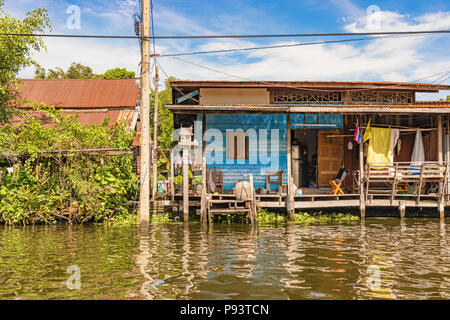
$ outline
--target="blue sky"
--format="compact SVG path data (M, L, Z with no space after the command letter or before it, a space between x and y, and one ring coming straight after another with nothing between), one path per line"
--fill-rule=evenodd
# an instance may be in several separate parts
M304 0L300 1L232 0L154 0L155 35L242 34L286 33L310 33L450 29L450 2L442 0L408 1ZM186 60L246 79L263 80L370 80L413 81L450 69L450 35L434 35L372 40L355 43L334 44L220 54L182 57ZM31 9L39 7L48 8L54 33L134 35L132 14L139 11L139 0L6 0L5 11L12 15L22 17ZM36 60L46 68L58 66L65 68L74 61L89 65L98 73L117 66L137 71L140 56L138 42L134 40L65 39L46 39L48 52L36 54ZM194 51L318 41L326 39L295 39L161 40L156 43L158 53L163 54ZM238 79L172 58L160 58L159 63L167 74L183 79ZM69 30L66 23L69 15L65 12L70 5L78 5L81 10L81 30ZM377 5L380 11L374 15L367 11L370 5ZM450 92L445 92L440 95L428 94L422 99L435 99ZM441 74L425 80L441 82L450 74L440 79ZM28 69L20 74L24 77L32 77L34 70ZM448 78L444 83L450 83Z

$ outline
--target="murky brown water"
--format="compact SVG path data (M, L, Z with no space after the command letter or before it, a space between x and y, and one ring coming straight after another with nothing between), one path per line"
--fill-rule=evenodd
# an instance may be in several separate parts
M141 232L135 227L115 227L100 225L78 226L42 226L7 228L0 225L0 299L369 299L376 298L399 299L450 299L449 244L450 221L442 225L438 220L408 219L403 224L397 219L368 219L365 224L325 224L309 226L261 226L254 228L244 225L216 225L211 229L203 231L198 223L153 225L146 231ZM67 284L75 284L66 272L69 266L79 267L81 289L68 289Z

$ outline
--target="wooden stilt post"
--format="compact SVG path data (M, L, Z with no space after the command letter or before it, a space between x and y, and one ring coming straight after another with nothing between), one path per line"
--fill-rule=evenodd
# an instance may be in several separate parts
M443 165L443 134L442 115L438 115L437 118L437 146L438 160L439 164ZM446 181L445 177L439 182L439 187L438 208L441 221L442 220L443 220L445 216L444 207L444 186L442 181ZM447 174L446 172L443 174Z
M184 222L188 222L189 218L189 158L189 153L192 146L192 140L191 142L192 134L192 128L180 128L180 141L178 145L182 148L183 153L182 158L182 163L183 185L183 218Z
M144 0L142 3L142 15L141 38L141 68L140 91L140 111L141 133L141 161L140 184L140 191L139 214L141 227L149 224L150 214L150 38L150 17L151 13L150 2L149 0Z
M175 204L174 206L175 200L175 194L174 175L174 169L175 171L174 164L174 155L172 150L171 149L170 156L170 181L171 197L172 209L172 213L175 213Z
M406 209L404 204L400 202L399 207L398 206L400 218L402 221L405 217L405 213Z
M364 151L363 140L359 145L359 166L360 174L359 181L360 201L360 210L361 220L365 220L365 207L364 186Z
M295 190L293 190L292 171L292 164L291 157L292 159L291 146L291 137L290 116L289 112L286 116L286 127L287 141L286 139L287 145L287 195L286 200L288 216L290 221L294 221L294 210L295 212L294 203L294 194Z
M183 147L182 165L183 181L183 220L184 222L188 222L189 218L189 176L188 172L189 168L189 151L188 147L184 146Z
M201 222L206 224L207 220L207 212L206 208L207 196L207 186L206 179L207 181L206 154L206 142L205 138L206 128L206 113L203 113L202 118L202 139L201 137L202 145L202 178L203 184L201 198Z
M152 160L152 200L154 201L156 200L157 178L157 174L158 168L157 170L158 152L157 150L158 146L158 128L159 124L158 115L158 94L159 76L159 72L158 66L155 66L155 79L154 83L155 87L154 108L154 128L153 137Z

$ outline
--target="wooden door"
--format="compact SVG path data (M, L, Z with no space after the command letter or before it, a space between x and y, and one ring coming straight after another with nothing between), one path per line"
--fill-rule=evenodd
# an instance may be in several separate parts
M329 135L342 135L344 130L318 130L318 167L317 171L318 179L318 185L321 187L329 187L329 180L334 180L344 161L344 137L336 137L328 138Z

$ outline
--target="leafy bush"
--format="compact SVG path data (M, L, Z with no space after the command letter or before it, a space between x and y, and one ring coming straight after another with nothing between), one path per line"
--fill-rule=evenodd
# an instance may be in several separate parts
M133 200L136 192L137 184L137 176L132 171L132 155L110 156L101 153L77 152L76 150L89 149L112 148L126 151L130 150L132 136L124 123L109 125L107 120L100 125L83 126L74 115L63 116L62 111L41 105L35 106L35 110L44 113L47 118L51 119L51 125L47 125L27 114L18 128L8 124L0 128L0 146L2 179L3 183L0 188L0 223L17 224L55 223L59 221L66 221L70 223L84 223L90 221L97 221L130 214L130 208L124 204L129 200ZM7 174L4 166L14 166L13 174ZM66 150L63 152L53 152L56 150Z
M182 175L178 175L174 177L173 182L175 185L179 185L183 184L183 177Z

